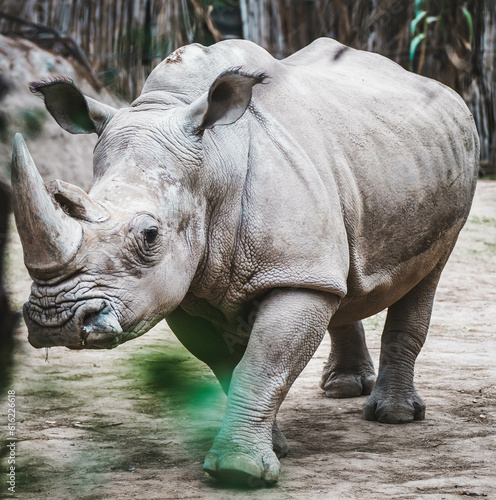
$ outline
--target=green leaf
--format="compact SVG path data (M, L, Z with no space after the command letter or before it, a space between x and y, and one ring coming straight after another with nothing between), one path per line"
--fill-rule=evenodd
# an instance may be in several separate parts
M418 12L416 16L411 22L411 34L414 35L416 31L418 23L426 16L427 12L428 11L422 10Z
M416 50L418 46L426 37L425 33L420 33L413 39L410 45L410 61L412 64L415 56L415 54Z
M415 0L415 12L419 12L420 10L425 8L425 0Z
M440 16L430 16L426 18L426 23L428 24L432 24L430 23L436 22L440 20Z
M470 13L466 7L462 7L462 10L466 18L468 24L469 30L469 44L472 45L473 35L473 21L472 17Z
M445 23L442 17L441 17L439 21L439 25L441 32L444 38L446 30L445 27Z

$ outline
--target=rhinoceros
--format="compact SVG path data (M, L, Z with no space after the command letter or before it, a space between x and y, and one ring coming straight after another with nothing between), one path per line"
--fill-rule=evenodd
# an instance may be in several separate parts
M284 60L277 60L256 44L240 40L223 41L207 48L195 43L177 50L154 69L137 99L129 106L118 110L85 96L71 81L63 78L30 84L62 128L72 133L96 133L99 137L94 152L94 177L89 193L57 179L45 187L20 134L14 140L12 175L16 221L24 252L25 264L34 283L23 313L33 347L111 348L145 333L163 318L187 349L212 369L228 395L225 419L203 464L207 473L224 481L276 483L287 444L276 424L276 413L291 386L329 330L332 348L320 384L328 397L350 397L370 393L363 410L366 419L389 423L404 423L425 418L425 405L414 387L414 363L426 338L437 282L469 212L477 178L479 143L473 119L462 99L444 84L410 73L383 56L346 47L331 39L320 39ZM361 320L387 308L377 381Z

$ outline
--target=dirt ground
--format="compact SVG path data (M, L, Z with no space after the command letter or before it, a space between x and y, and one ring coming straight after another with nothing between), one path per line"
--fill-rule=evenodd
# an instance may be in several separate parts
M29 345L24 324L17 331L16 365L11 388L16 391L16 499L205 499L226 500L234 498L274 499L452 499L466 496L496 498L496 182L481 181L470 219L448 264L439 287L429 337L416 365L416 386L427 405L426 421L397 426L365 421L360 417L364 398L333 400L324 398L317 384L330 347L328 337L297 381L280 411L279 424L291 447L289 455L283 459L280 482L270 489L234 490L219 485L202 471L203 459L221 423L226 399L210 371L183 349L164 324L113 351L70 351L63 348L36 350ZM21 261L22 252L16 235L12 235L8 260L10 289L14 306L19 309L29 294L29 279ZM366 320L368 343L377 368L381 330L385 313ZM0 497L15 497L6 490L7 462L2 460ZM2 402L0 429L6 437L6 404Z

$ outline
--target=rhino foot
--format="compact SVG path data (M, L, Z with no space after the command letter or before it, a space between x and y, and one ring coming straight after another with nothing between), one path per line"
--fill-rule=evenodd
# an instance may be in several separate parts
M375 373L373 363L367 348L364 329L361 321L329 328L331 339L331 352L323 370L320 386L325 392L326 397L333 398L347 398L370 394L375 386Z
M376 378L373 366L368 366L357 373L352 373L340 372L333 368L326 366L323 373L320 386L325 392L325 396L331 398L347 398L370 394L374 387Z
M286 438L285 437L278 427L276 421L272 428L272 438L273 450L277 457L278 458L282 458L286 456L289 450Z
M417 393L415 392L405 397L395 397L388 395L381 394L381 391L374 391L365 404L363 410L363 417L367 420L375 420L383 423L396 424L409 423L415 420L425 420L425 411L426 405Z
M272 450L267 450L260 453L252 451L249 453L238 451L229 451L223 452L211 449L207 455L204 464L204 470L209 474L223 482L240 487L256 488L274 484L279 480L280 464L278 459Z

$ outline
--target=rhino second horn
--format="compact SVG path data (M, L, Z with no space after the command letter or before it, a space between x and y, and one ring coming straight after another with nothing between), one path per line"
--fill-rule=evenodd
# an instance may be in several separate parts
M99 203L91 198L85 191L78 187L60 180L52 180L46 188L66 210L74 218L96 223L106 221L109 217L108 213L104 207Z
M70 217L55 203L48 192L40 175L33 161L23 138L21 134L16 134L13 145L12 166L13 207L18 231L23 247L25 265L32 276L48 279L55 276L57 272L73 259L82 241L82 227L78 222Z

